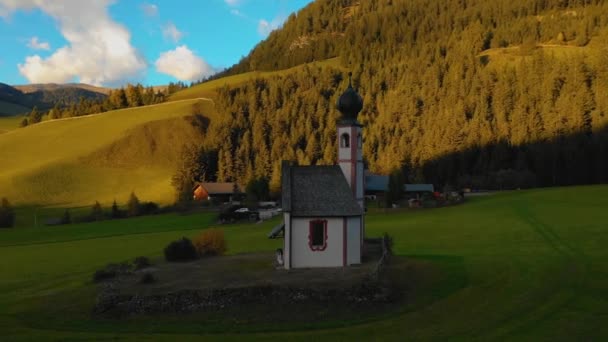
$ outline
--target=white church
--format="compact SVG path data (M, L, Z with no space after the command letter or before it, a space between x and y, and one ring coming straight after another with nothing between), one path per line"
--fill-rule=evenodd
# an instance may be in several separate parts
M274 238L283 232L284 244L280 258L285 269L324 267L344 267L361 263L365 232L364 225L364 169L362 153L362 125L358 123L357 117L363 106L362 99L349 82L348 88L339 98L337 108L341 113L341 118L337 124L338 148L338 165L330 166L297 166L284 161L282 167L282 206L285 220L271 232L269 237Z

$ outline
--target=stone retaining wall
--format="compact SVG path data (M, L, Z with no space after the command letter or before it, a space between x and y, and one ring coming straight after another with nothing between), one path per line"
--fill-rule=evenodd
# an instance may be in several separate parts
M384 287L378 282L372 279L365 280L357 286L345 289L317 289L289 287L267 286L204 290L182 290L177 292L151 296L127 295L119 295L111 283L106 283L98 298L97 302L94 308L94 314L115 317L140 314L161 313L189 313L222 309L226 307L246 305L291 305L304 302L309 303L314 302L329 305L358 304L386 302L390 300L390 290Z

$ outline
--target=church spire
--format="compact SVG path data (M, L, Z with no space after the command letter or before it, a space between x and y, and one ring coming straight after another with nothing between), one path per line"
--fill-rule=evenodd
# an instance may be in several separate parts
M355 90L352 86L352 72L349 72L349 83L347 88L343 94L339 98L337 102L337 108L341 113L342 115L340 119L341 123L346 123L357 124L357 117L359 113L363 107L363 101L361 97Z

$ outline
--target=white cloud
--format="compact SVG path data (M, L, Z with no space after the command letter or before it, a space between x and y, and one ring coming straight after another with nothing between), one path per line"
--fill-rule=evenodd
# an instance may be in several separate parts
M35 50L50 50L51 48L49 43L47 42L41 42L38 37L35 36L31 38L30 39L27 44L28 47Z
M214 69L201 58L195 55L186 45L182 45L173 50L167 51L161 54L155 64L157 71L174 77L179 80L186 81L192 81L199 80L214 73Z
M230 13L233 15L244 18L246 18L246 15L239 11L240 10L235 9L231 9Z
M238 6L241 0L224 0L226 4L228 4L230 6Z
M183 37L183 33L177 29L177 27L171 22L166 23L168 24L163 25L162 30L163 35L165 39L169 39L176 43Z
M259 34L264 37L268 36L271 32L281 27L283 24L286 18L283 16L276 16L271 22L267 22L269 21L263 19L259 20L257 29Z
M115 0L64 0L60 1L52 0L0 0L0 13L6 17L17 10L39 9L53 18L58 24L61 32L68 44L58 49L48 58L43 58L38 55L28 56L23 63L18 65L20 73L32 83L64 83L77 79L81 82L97 85L117 85L141 77L147 66L145 60L130 43L130 32L123 26L112 20L108 12L108 8Z
M145 15L151 17L153 17L158 16L159 12L158 6L154 4L145 3L141 5L141 8Z

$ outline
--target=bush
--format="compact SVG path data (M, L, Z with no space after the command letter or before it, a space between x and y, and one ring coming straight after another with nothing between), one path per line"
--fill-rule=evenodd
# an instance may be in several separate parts
M191 240L184 237L180 240L174 241L169 244L164 250L165 259L170 262L177 261L186 261L193 260L198 258L198 254L196 249Z
M158 214L159 212L159 206L157 203L153 202L142 202L140 206L139 214L142 215L151 215Z
M115 270L104 268L105 269L100 269L95 272L93 276L93 282L97 283L105 280L114 278L117 274Z
M95 283L114 278L120 274L126 274L131 272L131 266L128 262L124 262L119 264L108 264L103 268L96 271L93 276L93 280Z
M150 261L147 257L141 256L135 258L133 264L135 268L135 270L140 270L148 267L152 265Z
M142 284L150 284L155 282L156 280L153 274L149 272L146 272L142 274L142 275L139 282Z
M209 229L202 232L194 241L194 245L199 256L204 256L223 255L227 249L226 242L224 236L224 232L219 229Z

